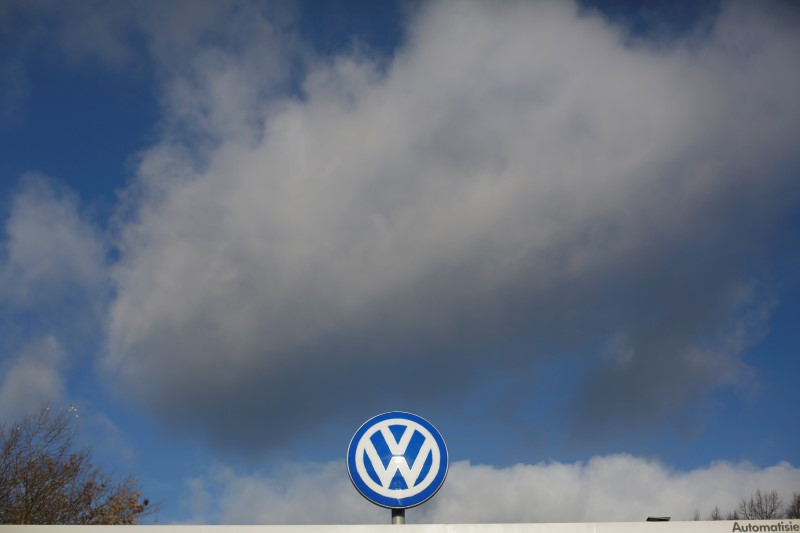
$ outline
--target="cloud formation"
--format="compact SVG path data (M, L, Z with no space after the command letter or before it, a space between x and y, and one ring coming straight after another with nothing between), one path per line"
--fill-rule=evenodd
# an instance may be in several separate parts
M96 342L107 300L108 280L103 239L90 220L80 212L76 197L68 191L57 187L45 177L33 174L23 177L22 185L14 196L5 227L5 235L0 248L0 350L3 354L0 369L0 421L36 409L44 403L60 400L65 388L64 371L76 360L87 360Z
M769 256L772 223L798 196L796 180L800 73L793 66L800 40L790 24L766 10L731 2L705 36L663 44L631 43L622 30L567 3L506 3L501 6L447 1L425 4L410 23L408 41L389 62L363 50L308 62L297 92L285 88L295 51L281 49L261 72L257 67L265 36L244 19L234 19L235 46L211 44L194 51L189 70L172 69L165 87L165 139L142 154L130 216L121 227L103 368L118 388L172 425L203 431L215 443L239 448L274 447L354 406L395 402L409 407L458 395L506 375L525 375L541 357L578 357L588 368L568 409L576 428L606 428L656 421L741 378L747 345L758 340L772 303L755 273ZM536 393L521 387L513 392L519 405L534 403ZM415 377L386 392L386 382L409 373Z
M659 463L628 455L595 456L586 463L558 463L520 464L503 468L459 462L452 465L445 484L437 495L424 505L407 511L407 523L470 523L643 521L647 516L670 516L675 520L691 520L697 512L705 519L716 506L724 513L735 509L742 497L748 497L757 490L775 490L786 498L790 497L800 480L800 470L785 463L762 469L746 464L715 463L707 467L684 472L672 470ZM364 500L351 485L341 461L314 465L289 464L270 474L240 474L223 466L212 467L207 475L186 480L184 488L184 505L195 523L256 524L319 524L389 523L389 511Z
M22 178L22 187L15 195L5 227L6 238L4 242L0 276L0 293L6 306L17 308L32 308L57 298L69 298L68 292L85 293L96 293L105 283L105 259L102 239L92 222L80 213L77 198L70 191L58 187L45 177L33 173Z
M51 335L30 343L20 353L7 359L0 369L0 421L5 422L18 416L28 414L33 406L38 406L60 400L63 393L64 385L61 369L65 354L57 339Z

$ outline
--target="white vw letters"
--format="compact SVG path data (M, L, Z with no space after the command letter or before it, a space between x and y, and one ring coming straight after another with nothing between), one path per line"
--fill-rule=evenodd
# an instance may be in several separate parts
M405 509L422 504L438 491L445 479L449 464L447 448L439 431L426 420L414 414L400 411L391 411L373 417L359 427L351 440L347 452L347 469L355 488L366 498L377 505L394 509Z
M416 495L426 489L433 481L439 469L441 457L434 438L426 428L413 421L405 419L389 419L376 424L363 435L358 443L355 454L356 468L361 479L375 492L384 496L394 498L405 498ZM424 437L424 441L412 465L409 465L404 455L415 432L419 432ZM370 438L378 431L392 454L392 459L386 467ZM390 483L398 471L407 485L406 489L390 488ZM380 479L380 485L374 482L367 472L365 461L365 456L369 461L370 465ZM429 456L431 456L432 464L424 479L418 479ZM398 441L390 429L392 426L401 426L406 427Z

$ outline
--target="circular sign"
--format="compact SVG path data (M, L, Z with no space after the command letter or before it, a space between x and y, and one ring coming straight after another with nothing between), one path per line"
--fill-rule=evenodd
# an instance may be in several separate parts
M350 477L355 487L365 498L378 505L389 508L402 509L417 506L432 497L443 484L448 468L448 452L442 436L428 421L414 414L402 412L389 412L371 418L357 430L350 443L347 454L347 466Z

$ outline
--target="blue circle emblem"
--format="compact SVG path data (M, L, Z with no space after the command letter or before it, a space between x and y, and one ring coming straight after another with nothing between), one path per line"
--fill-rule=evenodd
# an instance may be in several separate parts
M380 506L397 509L402 509L417 506L428 500L439 490L445 479L449 465L447 448L441 434L426 420L414 414L403 412L389 412L371 418L357 430L350 443L347 454L348 473L356 489L367 499Z

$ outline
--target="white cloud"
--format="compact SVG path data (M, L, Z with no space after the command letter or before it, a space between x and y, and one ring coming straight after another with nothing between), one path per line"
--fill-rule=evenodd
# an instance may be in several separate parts
M64 381L61 373L65 356L64 350L55 337L47 336L46 337L32 341L17 354L9 358L0 368L0 422L5 422L17 416L30 414L43 405L61 400L64 390Z
M23 187L14 197L10 215L5 226L7 237L4 246L3 260L0 264L0 293L6 306L27 309L44 304L51 304L55 300L70 297L69 291L78 291L89 301L106 284L106 276L102 240L94 226L80 214L75 196L65 191L58 190L54 184L42 176L31 174L22 178Z
M407 510L407 523L466 523L642 521L648 516L670 516L676 520L690 520L698 511L705 519L717 505L723 513L733 510L742 498L748 497L756 490L775 490L785 498L789 498L800 482L800 470L786 463L762 469L746 464L714 463L708 467L685 471L677 471L657 462L627 455L596 456L585 463L558 463L520 464L503 468L459 462L451 465L448 477L439 493L422 506ZM272 474L239 474L222 466L215 466L204 476L186 481L184 496L187 509L194 509L193 521L205 523L260 523L264 524L339 523L389 523L389 511L375 506L362 498L351 485L342 461L323 464L287 465Z
M29 413L45 403L59 401L64 394L66 373L73 363L90 355L85 351L96 344L108 286L102 238L89 220L80 213L75 196L38 175L27 175L21 181L22 185L13 198L0 251L0 349L6 356L0 371L0 418Z
M197 523L273 523L280 524L303 523L378 523L389 512L365 503L353 489L343 465L331 462L324 464L285 464L277 469L273 476L241 475L222 465L213 466L206 475L186 480L183 501L184 508L190 512L188 520Z
M166 116L180 116L161 144L142 154L136 212L122 230L104 366L113 382L174 424L201 427L215 441L244 447L264 440L266 428L280 426L286 436L375 397L400 361L426 371L390 400L423 402L435 395L472 389L478 364L482 381L505 372L526 373L532 360L546 353L587 352L615 337L626 339L626 358L595 361L572 406L578 425L652 421L702 398L711 389L737 381L743 350L727 348L743 312L764 306L761 293L742 300L743 288L752 286L751 269L768 250L772 218L798 195L789 171L797 165L798 112L795 91L800 74L789 66L799 41L796 32L758 10L728 4L709 37L655 48L626 44L620 30L567 4L437 2L425 5L410 27L410 39L386 68L363 55L350 54L313 64L303 82L303 98L276 98L251 87L271 88L276 72L267 67L261 78L246 37L233 49L202 48L168 88ZM683 386L646 382L642 377L667 373ZM265 41L256 35L252 50L262 50ZM533 401L528 390L518 390L521 401ZM282 444L273 432L267 444Z

